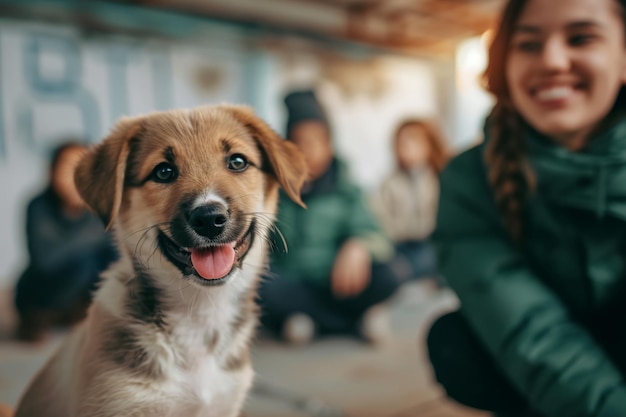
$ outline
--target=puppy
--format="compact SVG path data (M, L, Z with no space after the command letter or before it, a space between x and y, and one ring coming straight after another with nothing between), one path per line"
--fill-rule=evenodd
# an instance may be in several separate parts
M38 375L21 400L15 417L228 417L238 415L253 378L248 347L257 322L256 287L265 262L266 242L276 210L279 184L291 199L301 204L300 191L307 174L304 159L293 144L283 140L245 106L217 106L184 111L160 112L120 121L109 136L85 156L77 168L75 180L82 197L109 227L114 226L121 259L106 271L87 318L70 336Z

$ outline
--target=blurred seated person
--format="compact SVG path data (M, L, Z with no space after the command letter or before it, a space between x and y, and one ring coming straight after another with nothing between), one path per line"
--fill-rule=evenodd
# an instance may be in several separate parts
M380 188L373 196L372 203L373 210L384 231L394 241L397 256L394 260L397 269L406 279L428 277L435 278L437 274L436 269L436 255L428 239L435 228L439 191L439 175L447 159L443 137L434 124L425 120L411 119L401 123L395 132L393 144L394 155L396 160L396 168L383 182Z
M263 324L292 344L307 344L316 335L344 334L357 336L373 343L383 342L390 336L387 315L382 303L394 293L398 286L397 280L384 262L393 256L393 247L381 232L367 207L361 191L349 178L346 166L334 156L330 129L325 115L313 92L302 91L289 94L285 99L288 111L287 139L293 141L304 153L309 169L309 179L301 195L307 210L285 198L280 199L277 226L286 241L286 250L271 254L271 276L263 283L260 293ZM280 249L283 245L280 237L274 237L275 246Z
M100 274L116 256L111 237L105 233L101 220L86 208L74 184L73 172L86 147L77 143L67 143L60 146L54 151L49 172L50 178L48 187L30 202L27 209L26 227L29 264L18 280L15 296L15 302L19 317L18 338L27 341L41 340L49 328L58 325L70 325L79 321L84 317Z

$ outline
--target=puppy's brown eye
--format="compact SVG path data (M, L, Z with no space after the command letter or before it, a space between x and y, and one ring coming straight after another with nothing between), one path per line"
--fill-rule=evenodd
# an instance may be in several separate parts
M246 157L240 154L233 154L227 158L227 163L228 169L234 172L241 172L245 171L248 167L249 163Z
M168 163L161 163L155 167L152 173L152 180L159 183L168 183L174 181L176 178L178 173L175 167Z

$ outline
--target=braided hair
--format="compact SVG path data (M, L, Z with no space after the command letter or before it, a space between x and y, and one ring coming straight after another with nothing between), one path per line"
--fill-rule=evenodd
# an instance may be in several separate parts
M502 216L504 225L516 244L523 242L523 213L526 203L536 186L536 179L527 158L524 137L525 123L511 101L506 80L506 67L507 53L516 23L529 0L509 0L504 10L488 51L488 65L483 75L484 87L495 96L496 104L487 119L487 130L490 140L486 147L485 160L488 167L488 181L493 191L496 204ZM614 108L626 109L626 95L623 86L617 98ZM617 0L622 9L622 14L626 9L626 0Z

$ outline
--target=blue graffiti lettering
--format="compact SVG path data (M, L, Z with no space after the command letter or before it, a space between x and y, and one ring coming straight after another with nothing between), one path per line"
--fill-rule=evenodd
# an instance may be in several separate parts
M155 108L159 110L165 110L171 108L172 104L172 92L173 88L172 83L172 72L169 54L163 53L158 53L153 56L152 63L153 80L154 84L153 88L155 100Z
M129 111L129 107L127 93L128 89L127 70L130 52L126 46L111 45L107 55L109 71L109 86L110 108L110 121L113 125L121 116L128 115Z
M24 41L23 66L26 81L33 94L34 101L44 103L69 104L76 107L81 115L82 121L82 138L91 141L97 140L101 132L98 103L95 98L81 84L82 69L80 48L77 41L71 38L45 34L34 34ZM18 115L19 129L24 136L24 143L33 149L42 152L47 152L49 147L47 142L57 138L35 138L33 124L33 101L29 101L28 105L20 110L22 114ZM62 63L62 67L51 76L45 72L41 61L45 54L54 57L57 61Z

